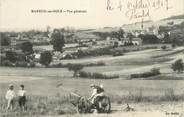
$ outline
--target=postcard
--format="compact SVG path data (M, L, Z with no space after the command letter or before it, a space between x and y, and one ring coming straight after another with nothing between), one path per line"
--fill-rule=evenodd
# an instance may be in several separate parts
M0 116L5 117L184 117L184 17L184 0L0 0Z

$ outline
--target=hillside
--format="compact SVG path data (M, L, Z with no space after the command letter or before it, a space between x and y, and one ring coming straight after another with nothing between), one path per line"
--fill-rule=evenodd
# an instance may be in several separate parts
M164 20L169 20L180 19L184 19L184 14L181 15L173 16L163 19Z
M179 24L184 21L184 15L177 15L179 16L174 16L170 17L157 21L150 21L152 20L146 21L144 23L144 29L148 29L146 28L153 26L157 27L161 25L162 26L168 25L169 22L174 22L174 24ZM138 22L130 24L125 24L121 26L121 29L122 28L126 31L137 30L141 30L141 22ZM102 28L101 28L85 31L89 33L90 32L110 32L119 30L120 27L106 27Z

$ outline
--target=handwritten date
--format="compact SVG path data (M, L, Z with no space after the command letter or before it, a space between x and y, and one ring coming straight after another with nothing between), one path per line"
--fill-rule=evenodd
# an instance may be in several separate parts
M117 10L121 11L123 10L121 9L126 9L125 14L125 16L129 18L130 20L139 18L143 18L150 17L150 9L157 10L163 8L166 10L168 10L172 8L173 7L169 6L169 0L128 0L128 2L124 5L122 4L122 0L119 0L119 1L118 5L114 5L112 0L107 0L107 5L106 9L109 11ZM122 7L124 6L126 7L124 8Z

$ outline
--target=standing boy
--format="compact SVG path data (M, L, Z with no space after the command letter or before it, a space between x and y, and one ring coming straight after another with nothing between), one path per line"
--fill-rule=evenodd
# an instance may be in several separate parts
M14 106L14 104L15 96L16 96L14 91L14 87L11 83L9 86L9 89L6 94L5 98L6 98L8 102L7 107L7 111L8 109L13 110Z
M24 111L25 110L26 98L26 91L24 89L24 85L20 85L20 91L19 89L18 94L19 100L18 98L19 105L22 111L23 110Z

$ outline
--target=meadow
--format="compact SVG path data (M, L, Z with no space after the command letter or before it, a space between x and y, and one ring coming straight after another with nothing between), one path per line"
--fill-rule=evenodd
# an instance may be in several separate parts
M52 115L75 114L77 113L76 108L70 102L75 101L76 97L71 95L70 92L74 92L82 96L89 97L90 95L90 87L89 87L91 83L97 84L102 83L104 87L106 94L110 97L112 104L112 110L116 111L122 109L128 103L136 109L143 111L147 108L148 110L153 109L152 106L147 107L144 104L151 104L155 105L155 104L159 106L160 103L168 103L166 104L175 103L179 104L184 101L184 81L178 80L172 81L174 80L125 80L119 79L107 80L103 80L82 79L78 78L48 77L37 77L31 79L25 76L25 78L20 81L16 81L19 77L16 78L11 76L10 75L8 79L14 79L15 81L8 81L0 83L0 112L4 117L8 116L12 117L13 116L17 117L24 116ZM26 87L28 100L27 101L27 111L21 112L16 103L16 109L11 112L6 113L6 101L4 97L8 87L8 83L14 83L16 93L20 84L24 84ZM56 88L56 85L61 83L64 85L60 88ZM144 108L139 106L144 105ZM176 104L171 106L177 106Z
M23 116L28 117L36 116L41 116L45 117L62 115L67 116L74 116L79 117L85 115L78 115L76 109L77 108L70 103L78 98L74 96L72 96L70 92L74 92L80 95L85 97L89 97L91 93L90 88L90 84L98 84L103 83L106 94L110 97L112 104L112 113L121 113L122 110L126 105L128 103L135 108L138 112L143 111L167 111L169 107L171 111L174 109L183 110L184 92L184 80L172 80L178 78L183 78L183 73L179 74L173 72L170 68L171 63L175 60L179 58L183 58L183 52L182 54L183 47L168 51L164 51L159 49L152 49L134 52L126 53L125 55L116 57L108 56L93 57L73 60L61 60L62 64L73 63L78 63L82 64L91 63L104 62L106 66L98 66L86 67L82 70L90 72L97 72L107 74L116 74L120 75L120 78L116 79L103 80L99 79L75 78L71 76L73 76L73 72L67 70L67 68L46 68L42 67L32 68L6 67L0 67L0 116L5 117L19 117ZM15 84L15 92L17 92L20 84L24 84L27 91L27 111L21 112L17 104L14 110L6 112L6 101L4 97L10 83ZM151 78L156 80L142 80L138 79L126 80L129 75L133 73L137 73L147 71L158 66L161 70L161 75ZM56 86L62 82L62 87L56 88ZM159 55L159 58L154 56ZM105 117L107 115L101 115ZM161 80L163 78L166 80ZM173 79L169 80L168 78Z

